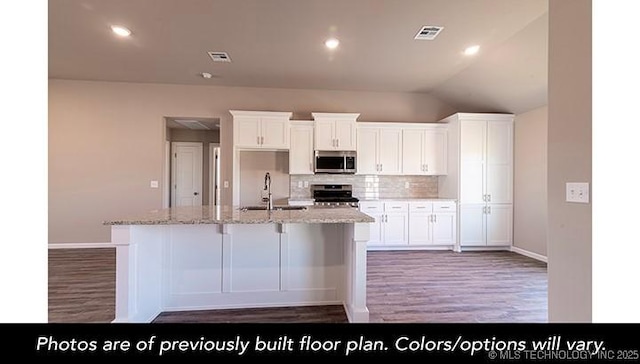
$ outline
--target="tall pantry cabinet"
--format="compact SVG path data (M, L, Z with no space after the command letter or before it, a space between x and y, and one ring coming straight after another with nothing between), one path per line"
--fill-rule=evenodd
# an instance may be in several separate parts
M459 113L442 120L449 123L448 175L439 178L439 197L458 199L458 251L468 247L503 247L512 245L513 202L513 114L489 114Z

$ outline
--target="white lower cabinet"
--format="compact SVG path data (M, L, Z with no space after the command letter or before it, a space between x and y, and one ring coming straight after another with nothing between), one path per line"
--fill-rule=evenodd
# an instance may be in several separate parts
M370 239L368 243L368 247L393 246L400 246L408 244L408 202L380 201L365 201L360 203L360 211L372 216L376 221L369 224L370 228Z
M370 240L367 246L374 249L400 249L423 248L431 246L453 246L456 241L456 203L451 201L362 201L359 210L375 218L376 222L370 224Z
M454 245L456 241L456 205L454 201L432 202L417 201L409 203L409 244L413 246L428 245Z
M507 246L512 244L512 223L513 219L512 214L513 209L511 204L460 204L460 247L467 247L498 246Z

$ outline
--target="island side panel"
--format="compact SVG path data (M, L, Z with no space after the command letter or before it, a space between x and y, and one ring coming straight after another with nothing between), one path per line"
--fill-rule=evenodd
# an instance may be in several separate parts
M345 271L345 281L347 282L345 303L344 304L347 315L350 322L369 322L369 311L366 305L367 253L367 243L370 237L370 227L368 223L356 223L354 224L344 224L344 247L346 264Z
M112 241L116 246L116 316L113 322L151 322L162 310L162 253L164 242L166 238L166 226L112 226Z

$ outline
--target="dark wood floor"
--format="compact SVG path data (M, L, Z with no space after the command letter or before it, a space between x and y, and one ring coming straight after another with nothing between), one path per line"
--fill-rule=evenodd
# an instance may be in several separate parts
M507 252L488 252L466 253L414 251L410 252L368 252L368 304L372 322L547 322L547 277L545 264L523 256ZM115 249L49 249L49 322L109 322L114 318L115 286ZM316 306L310 307L218 310L162 313L154 322L346 322L346 317L341 306Z
M372 322L547 322L547 275L546 264L511 252L472 252L456 253L448 251L398 251L394 252L368 252L367 302Z
M115 311L115 248L106 248L104 249L49 249L48 266L48 308L49 322L109 322L114 319Z

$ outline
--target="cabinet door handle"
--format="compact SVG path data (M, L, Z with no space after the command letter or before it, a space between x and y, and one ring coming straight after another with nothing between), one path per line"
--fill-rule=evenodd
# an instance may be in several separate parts
M428 172L428 164L425 164L425 171Z
M483 194L483 198L482 198L485 203L487 200L487 195L485 194Z
M437 215L434 214L433 217L433 222L436 223L437 223Z
M257 136L257 143L259 146L260 142L260 136Z
M487 197L487 201L490 202L491 202L491 194L488 194Z
M491 206L488 206L487 208L488 212L486 213L491 214Z
M336 146L339 147L339 139L336 139Z
M483 206L483 214L486 214L487 212L486 206Z

